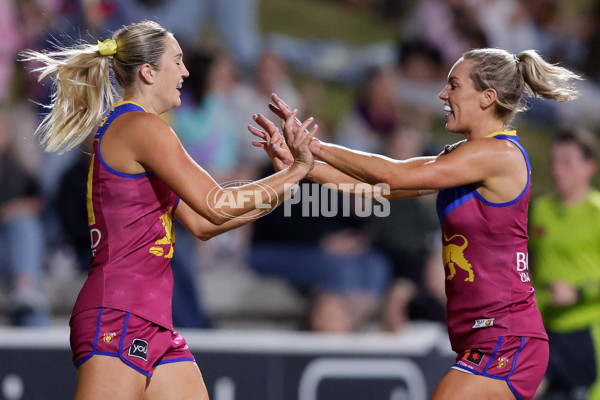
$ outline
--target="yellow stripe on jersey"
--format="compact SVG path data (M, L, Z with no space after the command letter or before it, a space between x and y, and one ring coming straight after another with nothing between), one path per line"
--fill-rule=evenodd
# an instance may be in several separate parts
M88 221L88 225L91 226L95 224L95 216L93 208L92 195L93 168L94 166L95 154L93 154L92 157L89 169L87 181L87 190L86 199L87 207Z
M507 131L495 132L484 137L489 138L500 135L517 136L516 130L509 130L511 131Z
M136 102L132 101L122 101L115 103L114 106L115 107L125 104L129 103L132 104L136 105L143 109L145 111L146 111L144 107Z

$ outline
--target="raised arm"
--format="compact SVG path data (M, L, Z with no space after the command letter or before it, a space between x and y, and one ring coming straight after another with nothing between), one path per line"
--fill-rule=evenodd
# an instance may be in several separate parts
M395 160L385 156L353 150L337 145L314 140L310 141L309 148L314 155L336 169L355 179L372 184L382 183L388 185L391 190L410 190L425 191L442 189L470 184L474 184L485 198L491 201L500 202L512 200L524 190L528 177L525 161L519 149L510 142L496 140L492 138L483 138L464 142L449 151L434 157L418 157L405 160ZM270 109L285 120L284 129L292 131L294 135L301 136L297 122L292 118L289 106L274 94L272 99L275 104L269 104Z
M355 189L359 183L362 195L376 194L387 199L397 199L415 197L431 193L430 191L408 190L389 190L382 193L381 188L377 188L365 181L347 174L322 161L315 161L314 167L307 176L307 178L320 184L331 184L335 185L338 191L349 193L355 193ZM278 129L273 122L260 113L254 116L255 121L262 129L262 130L252 126L248 127L249 131L261 140L252 142L255 146L264 149L271 160L275 169L279 171L291 165L293 159L284 139L280 134ZM301 122L295 118L297 126L301 128ZM365 185L369 185L372 188L365 191ZM316 138L312 141L318 141Z
M107 163L117 170L131 172L153 172L180 197L183 202L201 218L216 226L222 225L235 218L243 216L264 205L275 206L282 202L285 190L305 177L313 165L313 159L308 149L308 143L312 136L308 135L293 142L290 149L294 157L294 162L284 170L263 179L233 188L223 188L187 154L176 135L160 117L147 113L131 113L115 120L112 134L106 135L100 145L109 147L110 151L103 151L103 157ZM178 215L186 218L185 225L198 227L204 224L190 220L191 213L184 213L185 205Z

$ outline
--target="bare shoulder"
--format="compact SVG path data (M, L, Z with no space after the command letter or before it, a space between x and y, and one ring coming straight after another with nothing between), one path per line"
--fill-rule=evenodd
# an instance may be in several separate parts
M155 114L140 112L129 112L115 119L107 131L107 135L103 140L102 146L103 158L108 162L110 166L122 172L131 173L145 172L153 169L148 166L153 163L154 159L159 157L168 158L174 155L179 155L182 147L180 142L174 132L164 120Z
M136 135L141 134L143 135L160 133L162 131L172 131L169 126L162 118L155 114L142 112L129 112L118 117L113 123L114 128L120 132L124 132L128 135Z
M523 160L523 155L519 147L509 140L500 140L493 138L483 138L474 142L481 142L481 144L489 153L489 154L499 158L504 158L508 161L514 162Z
M500 140L492 138L479 138L481 139L465 140L456 143L450 146L452 148L447 153L445 150L444 154L448 154L453 152L464 155L466 152L474 155L489 156L500 156L505 155L507 156L516 155L520 156L521 152L513 143L507 140Z
M522 154L518 147L508 140L500 140L492 138L481 138L461 142L449 152L445 152L438 157L439 161L444 164L450 163L459 167L480 170L478 171L486 177L516 173L521 170L521 166L524 165Z
M171 143L178 145L180 143L175 133L165 120L156 114L140 112L132 112L123 115L114 121L114 128L119 132L120 140L136 149L141 149L149 147L152 148L159 146L163 148Z

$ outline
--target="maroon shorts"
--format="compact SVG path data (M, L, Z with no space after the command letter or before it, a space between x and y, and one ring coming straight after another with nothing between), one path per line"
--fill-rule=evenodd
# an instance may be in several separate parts
M164 328L128 312L106 308L85 310L72 317L70 324L71 331L70 340L74 365L78 367L96 354L100 355L118 357L125 363L146 376L151 377L156 366L168 363L184 361L195 361L183 337L176 332Z
M475 348L466 350L457 356L456 362L452 368L469 373L506 381L510 389L518 400L531 400L541 382L547 368L549 356L548 341L543 339L528 337L501 336L497 339L493 339Z

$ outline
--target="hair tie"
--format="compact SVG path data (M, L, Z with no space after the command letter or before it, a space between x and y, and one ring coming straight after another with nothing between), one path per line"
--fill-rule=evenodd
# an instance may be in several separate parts
M519 72L522 72L522 62L516 54L514 55L513 55L517 68Z
M115 40L111 39L107 39L102 42L101 43L98 39L98 49L101 55L104 56L111 56L117 53L117 43Z

